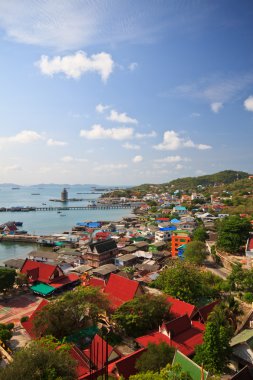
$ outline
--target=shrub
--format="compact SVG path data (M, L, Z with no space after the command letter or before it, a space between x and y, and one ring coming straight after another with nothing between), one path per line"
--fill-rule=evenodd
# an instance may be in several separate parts
M27 316L23 316L22 318L21 316L20 322L22 323L28 321L29 317Z
M253 293L249 292L246 292L243 296L243 300L248 303L252 303L253 301Z

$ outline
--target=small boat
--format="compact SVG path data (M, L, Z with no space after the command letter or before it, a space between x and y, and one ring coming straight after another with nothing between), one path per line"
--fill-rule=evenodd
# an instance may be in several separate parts
M16 221L14 222L17 227L19 227L23 225L23 222Z
M66 214L62 214L59 216L66 216Z
M40 195L40 193L33 193L30 195Z
M42 203L42 205L46 205L46 203Z
M57 211L57 213L61 213L61 211Z

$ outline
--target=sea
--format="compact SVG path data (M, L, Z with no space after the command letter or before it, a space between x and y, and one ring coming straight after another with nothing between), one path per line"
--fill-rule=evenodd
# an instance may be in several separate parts
M78 222L89 221L118 221L123 217L131 215L131 209L96 210L92 209L90 210L65 210L60 213L56 211L40 211L18 212L0 212L0 225L8 221L23 222L23 226L18 228L27 231L28 234L43 235L48 235L66 232L71 230ZM0 185L0 208L4 207L8 208L13 207L45 207L49 206L62 207L62 203L50 201L50 199L60 199L63 186L59 185L20 186L14 186ZM67 206L86 206L91 204L102 195L98 193L100 189L103 194L105 187L90 185L70 185L66 186L69 198L81 198L85 200L72 202L68 201ZM12 243L0 242L0 266L6 260L13 258L23 258L31 251L37 249L37 245L22 243ZM111 187L106 188L108 192Z

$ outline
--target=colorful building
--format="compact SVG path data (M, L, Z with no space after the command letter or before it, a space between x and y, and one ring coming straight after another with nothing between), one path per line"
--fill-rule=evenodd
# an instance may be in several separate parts
M188 244L191 240L191 239L188 232L184 231L178 231L178 230L174 232L171 238L171 250L172 256L177 256L179 252L180 247L181 247Z

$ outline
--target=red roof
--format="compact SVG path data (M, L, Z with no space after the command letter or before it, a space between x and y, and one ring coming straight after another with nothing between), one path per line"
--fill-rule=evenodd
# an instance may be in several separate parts
M197 310L197 309L195 306L185 302L172 297L168 297L167 300L171 305L170 309L170 313L171 313L173 318L177 318L186 314L191 318L193 315Z
M250 236L248 247L249 250L253 250L253 238L251 237Z
M213 310L213 308L221 301L217 300L213 302L200 308L199 309L197 314L195 315L198 315L203 323L205 323L207 320L209 315Z
M57 265L53 265L45 263L35 261L28 259L27 258L21 269L21 273L24 273L28 275L30 282L33 282L38 281L46 283L50 283L50 279L56 270L58 271L60 276L64 274L63 273L62 271Z
M147 347L149 343L153 343L157 344L161 342L164 342L176 348L180 351L187 356L192 356L195 351L195 347L203 343L203 332L205 328L203 324L195 321L191 322L188 316L186 315L177 319L162 325L162 330L164 327L170 337L166 335L166 332L155 332L151 334L137 338L136 341L143 347Z
M90 361L90 357L94 364L97 368L98 369L102 369L104 366L106 362L106 341L101 337L97 334L96 334L91 344L90 348L84 350L84 354ZM108 351L108 360L110 363L110 357L112 353L114 350L112 346L108 344L107 353ZM118 358L120 354L116 353L114 360Z
M111 235L111 233L109 232L97 232L96 234L96 238L99 239L108 239Z
M104 292L107 293L112 305L112 308L115 309L119 307L124 303L131 300L135 297L137 291L140 286L138 282L112 273L109 278L108 282L105 287Z
M72 273L70 274L63 276L65 277L60 277L60 278L55 280L51 282L50 281L50 286L55 287L53 288L58 288L71 283L79 280L79 276L76 274Z
M83 354L81 350L76 346L72 346L70 352L71 357L76 361L76 373L78 377L78 379L82 377L90 372L89 368L89 364Z
M109 364L108 369L108 373L112 375L113 375L118 372L118 374L124 378L126 380L128 380L131 375L136 375L137 371L135 368L135 364L137 359L146 351L143 347L137 351L122 358L118 360L113 363Z
M170 221L170 219L169 218L161 217L162 218L157 218L156 221Z
M48 304L48 301L44 299L43 299L38 306L31 315L28 320L29 321L21 322L21 323L23 327L27 332L31 338L35 339L36 337L36 335L33 330L33 322L36 315L42 308Z
M99 278L92 277L88 279L89 280L85 282L85 286L90 286L97 287L101 289L104 289L105 287L105 282L104 280Z

